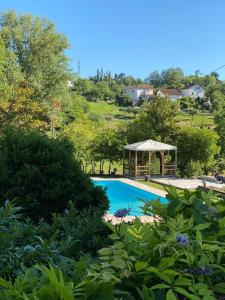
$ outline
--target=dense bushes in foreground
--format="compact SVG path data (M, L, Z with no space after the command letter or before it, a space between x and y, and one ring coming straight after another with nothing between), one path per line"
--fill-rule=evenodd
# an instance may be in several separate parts
M148 300L164 299L168 300L179 299L208 300L225 298L225 244L224 240L225 232L225 206L222 200L211 193L186 191L181 193L172 188L168 196L170 200L168 204L161 204L158 200L146 203L143 209L148 213L157 214L159 221L153 224L141 224L137 218L133 224L108 225L112 231L110 237L112 241L112 246L106 246L100 250L98 257L94 262L90 263L87 259L83 258L77 262L72 261L62 264L39 265L25 270L13 281L7 281L3 277L0 281L0 299L30 299L51 300L62 299L66 300L81 299L96 299L100 300L111 299L137 299Z
M88 253L88 255L96 255L98 249L108 243L107 235L110 231L102 222L102 216L98 210L93 211L87 210L78 212L71 203L68 210L63 215L55 214L50 225L42 220L37 224L33 224L30 219L24 220L22 217L22 209L16 207L11 203L6 201L5 205L0 208L0 277L11 278L12 280L26 269L38 263L46 265L50 263L61 266L64 270L65 266L73 268L74 263L71 264L72 259L79 259L81 255Z
M0 139L0 199L8 199L15 200L18 205L24 208L24 214L28 215L33 220L38 220L41 218L50 221L52 213L61 213L65 210L70 200L75 206L79 210L91 208L97 208L101 210L102 214L108 209L108 203L104 191L98 187L95 187L88 176L82 172L80 165L74 157L74 150L70 142L64 139L52 139L46 136L36 132L26 132L19 130L8 129L1 132Z

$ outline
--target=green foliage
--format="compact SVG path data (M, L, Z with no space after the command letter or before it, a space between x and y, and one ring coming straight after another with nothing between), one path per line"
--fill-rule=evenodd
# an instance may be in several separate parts
M93 101L95 102L100 101L104 101L114 99L117 92L121 93L121 87L117 86L117 88L115 82L114 85L110 85L108 81L103 80L105 81L94 82L90 80L78 78L78 79L74 81L74 85L73 90L74 90L80 94L80 95L85 96L88 101Z
M110 295L113 288L113 299L159 299L183 299L184 295L188 299L202 299L203 294L213 300L219 294L224 295L223 283L225 276L225 270L224 266L225 258L224 254L225 246L222 228L223 228L224 204L221 208L222 201L211 193L199 192L189 192L177 193L176 189L171 189L168 196L169 204L161 205L159 201L151 201L146 204L145 211L159 215L156 224L142 224L137 218L133 224L124 224L115 226L109 225L113 232L111 238L114 242L112 246L99 250L100 262L93 264L87 272L87 278L96 285L102 283L109 285L107 291ZM177 238L180 234L186 238L187 243L182 245Z
M108 244L108 240L107 235L109 231L102 221L102 214L101 210L84 210L79 213L72 203L63 214L54 214L51 225L43 221L34 224L29 220L23 218L23 212L22 208L15 207L12 202L6 201L4 205L0 209L0 227L1 231L0 238L0 277L9 278L13 279L23 273L24 270L31 267L37 263L45 265L49 262L60 265L64 273L72 272L75 262L71 259L78 259L83 255L87 253L95 256L98 249Z
M219 144L220 142L221 149L221 153L223 157L225 153L225 108L224 108L218 112L215 116L216 131L220 137Z
M170 68L165 70L164 70L160 73L157 71L151 72L146 80L146 81L150 82L155 88L164 86L165 87L171 88L175 88L179 89L184 87L183 81L184 79L184 75L182 69L178 68Z
M0 102L0 119L2 126L11 126L16 128L31 129L38 129L41 131L45 131L49 129L50 121L47 108L42 102L34 101L32 100L33 90L26 82L21 82L16 84L13 88L13 95L7 99L2 99Z
M185 172L188 178L189 177L194 177L196 178L204 175L204 170L203 172L204 166L204 164L199 162L200 161L195 161L191 160L187 165Z
M102 219L102 209L85 209L80 212L76 209L72 203L70 203L68 210L66 210L64 214L55 214L53 218L52 223L47 225L46 224L39 226L41 233L49 239L57 232L57 239L59 248L61 255L66 257L78 259L82 254L89 253L93 255L96 255L98 249L105 246L108 242L108 237L109 231L107 227L103 224Z
M93 142L91 147L92 151L92 155L95 162L99 161L103 167L102 162L103 164L105 160L109 161L109 175L111 172L111 165L113 162L117 162L121 160L122 160L123 152L123 147L126 142L124 140L120 130L111 126L106 126L101 129L98 132Z
M41 19L38 17L33 17L30 15L23 15L17 16L15 12L11 11L2 15L0 21L0 36L4 42L8 51L12 52L14 54L24 78L28 80L34 90L34 99L43 100L47 101L57 96L65 94L67 89L67 82L69 75L67 64L68 59L64 54L65 49L69 48L67 40L63 35L56 32L55 27L52 23L45 19Z
M133 101L128 95L124 94L120 94L116 96L116 103L120 106L125 107L129 106L133 106Z
M137 219L131 224L122 223L118 225L107 224L112 232L110 236L113 244L100 249L98 253L98 260L88 266L83 260L74 263L73 273L68 272L68 268L60 269L52 264L47 267L39 266L30 269L18 276L13 283L4 279L0 279L0 296L9 299L38 299L42 300L49 299L113 299L135 299L139 300L150 299L180 299L203 300L223 299L225 292L224 286L225 274L225 245L224 240L225 210L223 200L217 197L211 192L207 193L202 191L192 192L186 191L178 193L174 187L168 190L168 204L160 204L159 200L147 202L144 207L144 212L158 216L158 221L151 224L143 224Z
M23 79L23 77L20 71L20 69L16 62L15 54L9 51L6 47L4 42L0 37L0 75L1 79L0 88L0 101L5 100L10 98L13 94L14 90L14 86L18 81Z
M203 165L205 173L213 169L215 162L214 160L216 155L219 153L220 149L218 145L219 136L213 131L208 129L204 129L187 127L182 127L178 132L177 136L178 158L178 162L181 172L185 173L188 165L191 161L196 162L196 161Z
M25 213L35 220L42 218L50 220L52 213L59 213L64 211L70 200L74 203L76 208L80 209L89 208L101 208L102 213L109 207L104 192L100 189L94 186L90 179L82 172L79 164L74 157L74 150L70 142L64 139L51 139L36 132L25 132L17 130L6 130L1 133L0 142L1 161L0 178L0 193L1 199L15 199L17 203L25 209Z
M175 117L177 112L177 108L175 104L169 99L165 98L159 98L159 97L152 101L144 107L144 112L134 122L129 125L127 131L127 138L129 142L137 142L143 140L150 139L166 141L170 141L172 137L176 133Z

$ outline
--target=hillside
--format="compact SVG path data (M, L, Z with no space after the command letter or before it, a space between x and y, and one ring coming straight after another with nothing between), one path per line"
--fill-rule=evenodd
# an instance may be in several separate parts
M120 109L121 108L114 104L109 104L106 102L89 102L89 108L91 113L95 116L100 119L110 120L116 122L126 122L134 120L134 114L132 113L125 112L120 110ZM186 125L204 127L212 127L214 126L214 122L213 115L209 113L196 113L198 114L192 116L186 113L181 113L176 116L176 120L179 124L183 126Z

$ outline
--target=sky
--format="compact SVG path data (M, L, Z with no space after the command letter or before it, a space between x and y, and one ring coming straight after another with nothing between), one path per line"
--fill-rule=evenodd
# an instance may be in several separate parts
M67 53L71 60L69 65L76 73L78 58L80 62L80 73L83 78L95 74L98 67L106 70L110 70L112 74L117 73L123 73L144 79L151 72L156 70L160 71L172 67L181 67L187 76L198 70L205 75L225 64L225 0L53 0L0 0L0 11L14 10L23 14L29 13L37 16L46 17L56 24L57 31L66 35L70 44L70 48ZM220 79L225 79L225 67L219 70Z

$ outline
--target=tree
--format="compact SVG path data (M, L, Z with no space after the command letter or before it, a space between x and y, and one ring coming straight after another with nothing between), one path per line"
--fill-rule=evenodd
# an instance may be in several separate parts
M3 127L11 126L16 128L31 129L38 129L42 131L45 131L49 129L50 122L50 118L48 109L42 102L34 101L32 99L33 89L25 82L20 82L13 87L13 95L11 95L10 99L2 100L0 102L0 120Z
M87 209L100 209L104 213L108 206L104 191L95 187L90 178L81 171L80 165L74 156L74 148L68 140L59 138L51 139L45 135L35 132L16 130L8 130L1 132L0 140L0 155L1 159L0 178L0 196L1 206L6 199L14 199L18 205L24 209L25 214L29 216L34 220L39 220L41 217L51 222L52 214L57 213L63 213L68 206L70 200L78 210Z
M160 87L162 83L162 79L160 73L157 71L153 71L155 72L150 73L147 79L145 80L150 83L154 86L154 88Z
M212 92L210 96L210 101L212 105L211 109L212 109L213 112L218 112L222 110L225 104L225 96L221 91L217 90L216 90Z
M215 115L214 119L216 127L215 129L219 136L220 137L219 142L219 143L221 147L221 154L224 158L225 156L225 108L223 105L223 108Z
M213 76L218 80L219 78L219 74L217 72L213 71L213 73L212 71L210 75Z
M116 97L116 104L118 104L118 106L122 106L125 107L129 106L133 106L133 102L132 98L128 95L121 93L122 94L118 94Z
M127 136L128 142L136 142L147 139L153 139L168 142L176 132L177 130L174 117L176 116L177 110L176 104L173 103L170 99L157 97L154 101L152 101L145 106L145 110L132 124L128 125L127 132Z
M96 136L99 128L98 123L91 120L88 115L82 115L78 117L73 121L66 126L65 125L62 135L68 139L73 143L75 150L75 156L80 163L82 167L83 171L87 172L88 170L88 166L91 166L92 162L93 162L92 149L91 147L92 143Z
M0 37L0 79L1 77L0 86L0 100L8 100L13 95L14 91L14 86L17 85L18 81L21 81L23 78L22 74L18 65L16 62L16 58L14 54L6 48L4 42Z
M169 69L162 71L161 76L161 80L163 85L167 86L169 88L183 88L184 86L182 82L184 78L184 76L183 72L181 68L169 68Z
M178 150L178 164L180 169L182 173L185 173L189 163L191 162L197 162L200 164L202 164L206 173L214 168L215 160L214 162L215 156L219 154L220 148L218 145L219 138L218 134L208 129L204 129L188 127L182 127L178 132L177 139L173 142L177 144Z
M41 19L30 15L25 15L17 16L14 11L4 13L0 19L0 36L3 40L6 46L7 50L14 53L17 61L24 77L31 85L34 90L33 98L39 100L48 100L66 93L67 88L67 82L69 75L67 62L68 60L64 53L68 46L67 40L63 35L56 32L55 27L52 23L45 19Z
M94 156L96 161L99 161L101 166L100 169L102 169L103 165L104 161L109 161L109 167L108 172L110 175L111 171L111 166L113 162L116 162L122 159L122 153L123 147L125 143L120 132L117 128L113 128L108 126L103 126L99 131L95 139L93 140L92 149L93 156Z

